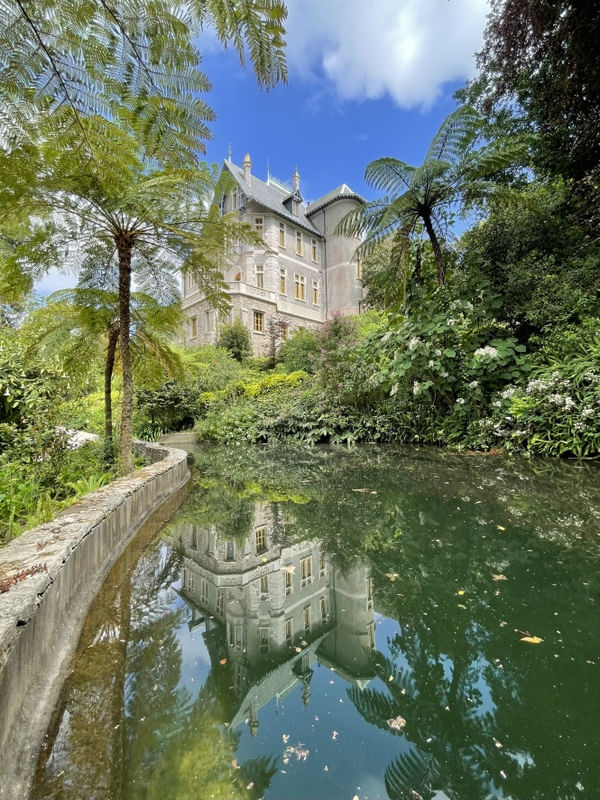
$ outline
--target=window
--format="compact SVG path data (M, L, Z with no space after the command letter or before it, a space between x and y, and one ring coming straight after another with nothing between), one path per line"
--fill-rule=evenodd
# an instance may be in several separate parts
M285 592L286 596L291 595L293 590L293 584L292 571L289 566L285 571Z
M309 633L311 625L311 610L309 605L303 609L303 621L305 634Z
M238 194L237 190L233 189L231 196L231 206L232 210L236 210L238 207Z
M184 589L193 590L194 586L194 581L192 573L186 569L184 572Z
M254 332L259 333L263 333L264 329L264 312L258 311L253 311L253 328Z
M263 236L264 228L264 218L262 217L255 217L254 222L254 228L257 233L262 237Z
M316 238L312 238L311 241L311 253L312 261L316 263L318 263L318 246Z
M191 320L191 326L192 332L191 334L192 338L196 338L198 334L198 330L197 317L193 317Z
M192 533L191 540L191 548L195 550L199 549L198 548L197 533L195 529Z
M260 583L260 595L261 599L267 599L269 596L269 585L268 576L261 576Z
M219 589L217 593L217 600L216 611L221 617L224 613L224 605L225 593L223 589Z
M280 277L279 292L282 294L287 295L287 289L286 278L287 276L285 268L280 268Z
M229 644L231 648L235 648L242 649L243 645L244 636L243 623L237 622L234 624L229 623Z
M256 552L260 553L266 550L266 526L262 526L257 528L255 532Z
M313 280L312 285L312 294L313 304L318 306L319 304L319 282L315 280Z
M285 223L280 222L279 227L279 246L285 249L286 245L286 228Z
M376 644L375 639L375 630L374 623L370 622L367 627L367 631L369 639L370 649L374 649Z
M226 560L231 561L235 559L235 544L233 540L228 540L226 547Z
M201 579L200 584L200 598L202 603L206 604L208 601L208 583L205 579Z
M325 622L327 618L327 599L325 595L321 595L320 602L321 622Z
M296 252L298 255L302 255L303 251L302 246L302 235L300 231L296 231Z
M326 574L326 562L324 553L320 553L319 566L319 571L320 577L324 577Z
M206 332L210 332L212 328L211 323L211 313L208 309L205 312L205 330Z
M292 201L292 212L294 216L298 217L299 215L299 204L298 200L294 199Z
M305 299L305 277L295 274L295 298L304 301Z
M291 618L285 621L285 636L287 644L291 646L293 639L293 622Z
M357 257L356 264L356 276L358 279L362 279L362 259L359 257Z
M260 265L256 264L256 284L258 288L264 288L264 265Z
M367 609L370 610L373 608L373 578L369 577L367 580Z
M225 212L225 197L223 194L219 199L218 206L220 215L223 215Z
M263 654L269 652L269 628L261 627L259 630L259 642L260 652Z
M312 556L310 556L301 560L301 586L304 587L312 582Z

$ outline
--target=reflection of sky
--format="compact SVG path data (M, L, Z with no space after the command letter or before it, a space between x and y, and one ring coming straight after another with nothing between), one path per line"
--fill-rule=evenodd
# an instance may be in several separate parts
M238 762L268 754L276 757L278 769L266 797L294 800L332 800L357 795L363 800L387 800L383 777L387 766L405 747L404 740L377 728L366 724L347 695L348 683L327 667L316 664L310 685L312 697L305 709L302 698L302 685L298 684L281 701L272 700L259 711L259 729L256 737L252 737L247 726L241 726L242 737L237 754ZM282 756L287 746L300 746L310 751L305 761L292 754L288 764L283 763Z

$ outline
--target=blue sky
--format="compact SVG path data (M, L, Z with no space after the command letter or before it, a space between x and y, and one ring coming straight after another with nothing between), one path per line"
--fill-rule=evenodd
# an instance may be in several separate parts
M206 143L206 160L221 164L231 144L233 161L240 165L246 152L251 154L254 174L264 180L268 161L272 174L282 180L290 180L295 164L300 170L303 199L311 201L344 182L369 200L374 194L362 181L366 164L377 157L390 156L419 164L443 118L455 107L453 92L475 73L474 53L480 48L488 5L486 0L288 0L287 38L289 82L268 92L258 89L251 66L241 67L237 54L223 50L208 30L200 44L204 57L202 68L214 85L206 99L218 116L212 125L213 139ZM36 287L41 294L75 284L76 278L51 272Z

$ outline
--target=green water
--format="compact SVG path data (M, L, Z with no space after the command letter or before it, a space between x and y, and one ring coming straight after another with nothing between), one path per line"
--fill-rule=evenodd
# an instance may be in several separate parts
M600 796L600 473L596 465L508 462L491 457L366 447L355 451L212 450L198 458L190 496L157 540L137 539L111 574L89 615L59 709L41 754L34 797L91 800L209 800L213 798L267 798L273 800L431 799L438 790L452 799L597 800Z

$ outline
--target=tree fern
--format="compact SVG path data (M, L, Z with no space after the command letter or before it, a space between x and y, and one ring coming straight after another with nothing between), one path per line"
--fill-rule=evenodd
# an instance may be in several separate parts
M492 143L477 148L479 119L474 109L464 106L457 109L446 118L431 142L424 162L416 167L397 159L388 157L375 160L368 165L365 172L365 181L386 195L350 212L337 227L338 233L365 237L359 251L367 256L380 241L398 230L409 236L418 236L425 231L432 245L436 265L438 282L441 286L447 281L442 246L445 237L449 212L455 204L463 209L488 197L497 188L493 180L500 171L523 158L528 144L524 139Z

